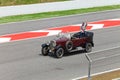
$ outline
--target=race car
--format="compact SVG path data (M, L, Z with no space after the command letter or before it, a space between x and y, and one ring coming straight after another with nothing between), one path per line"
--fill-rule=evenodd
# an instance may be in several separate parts
M88 25L84 26L84 28L80 29L83 30L83 31L78 32L71 35L72 34L66 33L67 34L60 33L57 37L57 39L55 39L41 45L42 47L41 51L42 55L46 56L49 54L47 53L51 53L57 58L62 58L65 53L68 53L79 50L76 48L81 47L82 47L82 51L83 50L86 52L90 52L92 51L92 47L94 47L93 38L94 33L92 32L85 31L85 27L87 26Z

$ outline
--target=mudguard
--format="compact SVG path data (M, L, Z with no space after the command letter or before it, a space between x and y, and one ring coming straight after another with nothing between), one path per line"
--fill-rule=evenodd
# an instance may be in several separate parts
M56 50L62 46L60 45L59 45L55 47L55 51Z
M40 45L43 47L47 47L49 46L45 43L45 44Z

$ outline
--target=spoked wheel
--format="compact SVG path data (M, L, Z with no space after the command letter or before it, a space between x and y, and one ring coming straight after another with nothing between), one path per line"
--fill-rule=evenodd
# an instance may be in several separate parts
M42 55L47 56L48 54L48 47L42 47Z
M66 48L68 52L72 50L73 48L73 43L70 41L69 40L66 44Z
M86 53L87 52L91 52L92 50L92 44L90 43L86 43L85 48Z
M60 47L60 48L57 49L55 53L55 57L58 58L62 58L64 54L64 49Z

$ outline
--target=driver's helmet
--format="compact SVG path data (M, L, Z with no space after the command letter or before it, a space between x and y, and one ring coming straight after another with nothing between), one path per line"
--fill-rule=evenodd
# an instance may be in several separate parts
M87 22L83 22L81 26L81 31L84 32L86 28L87 24Z

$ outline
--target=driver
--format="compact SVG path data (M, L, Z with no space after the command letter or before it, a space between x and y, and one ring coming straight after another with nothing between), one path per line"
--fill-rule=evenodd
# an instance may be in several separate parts
M84 33L86 29L87 26L87 22L83 22L81 26L81 32Z
M81 28L80 37L84 37L86 32L87 31L85 31L87 26L87 22L83 22L81 26Z
M73 38L78 38L85 37L86 31L85 31L87 26L87 22L83 22L80 28L82 29L80 29L81 31L73 35Z

